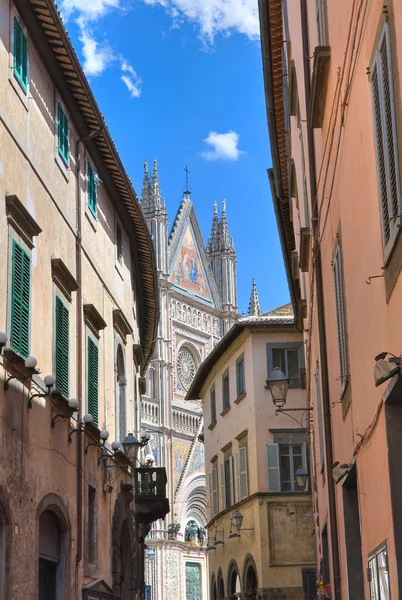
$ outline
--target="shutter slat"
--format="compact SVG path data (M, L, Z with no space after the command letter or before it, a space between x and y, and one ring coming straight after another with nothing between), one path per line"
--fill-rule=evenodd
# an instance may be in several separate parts
M30 291L30 277L31 261L29 256L17 242L13 241L12 260L12 278L11 321L11 347L25 359L29 354L29 347L30 343L29 336Z
M268 492L280 492L281 490L280 480L279 459L279 448L277 443L266 444L267 463L268 473Z
M338 243L335 253L333 262L334 276L335 298L337 324L338 340L338 345L340 368L340 376L343 387L346 385L348 378L348 352L347 343L346 320L345 301L343 289L342 257L340 244Z
M68 310L64 305L60 298L56 296L56 387L61 391L63 396L67 399L69 395L69 314Z
M91 338L88 338L88 407L88 411L93 417L95 425L98 425L98 347Z
M224 463L222 463L221 466L221 480L222 500L222 508L224 511L227 507L226 496L226 487L225 476Z

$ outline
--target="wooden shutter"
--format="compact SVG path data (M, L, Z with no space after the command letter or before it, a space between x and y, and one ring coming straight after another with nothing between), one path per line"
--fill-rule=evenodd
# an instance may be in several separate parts
M309 472L308 458L307 447L307 443L303 441L302 448L302 463L303 467L308 474ZM308 491L309 486L309 482L307 478L305 487L303 491Z
M59 297L56 297L56 308L55 329L56 345L55 352L56 356L55 363L56 386L61 392L64 398L68 399L69 395L69 312Z
M14 21L14 71L25 91L28 83L28 49L27 38L18 19L15 16Z
M97 190L95 178L95 174L92 166L90 162L87 162L87 183L88 205L92 213L96 216L97 206Z
M338 346L340 369L340 376L342 387L342 394L346 386L348 379L348 356L347 339L346 322L345 303L343 287L342 257L340 244L338 242L333 261L334 281L337 325L338 339Z
M211 516L215 516L218 512L218 496L217 483L218 485L217 478L217 469L215 465L211 472L209 475L210 494L210 498Z
M276 443L266 444L267 464L268 490L270 492L280 492L281 490L280 480L279 459L279 445Z
M126 387L124 384L119 384L119 440L121 441L125 438L126 434L126 395L125 391Z
M221 481L222 501L222 510L224 510L227 508L226 495L226 490L225 471L225 467L223 462L221 465Z
M209 484L210 500L210 504L211 516L212 518L215 514L214 505L213 486L213 469L211 473L209 473Z
M58 103L58 140L59 152L66 162L70 161L69 160L69 125L67 116L63 110L61 105L62 104Z
M12 288L11 311L11 337L10 344L13 349L24 358L28 358L30 345L29 332L30 298L30 281L31 261L29 256L17 242L13 241L12 252Z
M389 33L389 24L385 23L378 47L372 64L370 77L371 85L377 166L377 173L384 249L387 249L388 243L392 244L397 233L400 220L397 216L401 213L401 198L398 157L396 120L395 111L392 68Z
M87 367L88 371L88 412L93 416L95 425L98 425L98 347L92 339L88 337L88 363Z
M235 495L234 474L234 458L232 455L229 459L229 480L230 502L230 506L232 506L235 502Z
M247 497L249 493L248 490L248 475L247 452L247 447L245 446L240 448L236 455L237 482L238 497L238 501L239 501Z
M315 374L316 382L316 394L317 416L318 425L319 443L320 461L322 469L324 468L324 438L323 425L322 404L321 391L320 380L320 376L318 367Z

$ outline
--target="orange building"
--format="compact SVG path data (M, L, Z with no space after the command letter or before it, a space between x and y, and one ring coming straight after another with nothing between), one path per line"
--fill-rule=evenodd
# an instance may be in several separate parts
M399 317L402 295L402 239L400 231L402 197L400 180L402 149L401 73L402 65L402 2L395 0L259 0L264 78L272 161L269 178L294 311L305 338L309 404L313 407L314 425L311 444L317 564L322 584L318 584L318 597L380 600L402 597L402 504L400 500L402 393L399 359L401 352Z

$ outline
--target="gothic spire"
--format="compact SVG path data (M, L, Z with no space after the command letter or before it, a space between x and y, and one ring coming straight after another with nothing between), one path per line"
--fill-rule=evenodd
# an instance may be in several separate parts
M153 169L151 189L152 189L152 202L154 210L157 210L161 208L162 203L159 183L158 168L158 164L156 159L154 159L154 164Z
M259 316L262 314L255 278L253 278L252 283L252 289L250 301L249 305L248 314L250 316Z
M144 161L144 172L142 192L142 206L145 211L149 208L151 197L151 187L148 169L148 165L147 161Z
M228 223L226 213L226 200L223 200L222 207L221 219L219 223L219 244L221 250L234 250L233 239L232 241L230 237Z
M207 247L207 251L211 251L215 250L219 248L219 225L218 210L216 200L213 206L213 215L211 231L210 238L209 236Z

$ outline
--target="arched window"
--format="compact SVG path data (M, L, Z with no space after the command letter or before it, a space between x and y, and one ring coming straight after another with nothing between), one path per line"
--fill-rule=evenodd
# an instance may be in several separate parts
M231 568L230 566L228 585L229 589L229 598L234 600L235 599L240 598L241 594L241 586L240 579L236 565L233 561Z
M223 600L225 599L225 595L224 584L222 575L221 574L218 586L218 598L219 600Z
M214 577L213 578L211 588L211 596L212 600L218 600L217 587Z
M116 361L116 403L117 407L116 414L116 430L117 434L116 439L121 442L125 437L127 433L126 412L126 389L127 381L125 375L124 355L122 347L119 343L117 350Z
M258 587L257 576L254 567L250 564L247 569L246 574L245 589L247 596L251 600L256 600L257 596L257 591Z
M62 597L63 584L65 587L68 583L63 581L63 569L59 568L62 552L62 529L58 518L53 511L47 510L39 517L39 600L57 600Z

